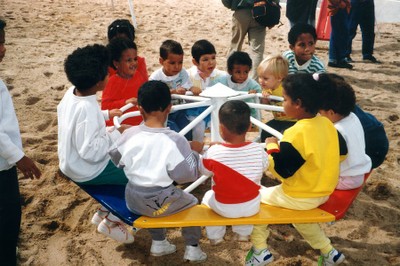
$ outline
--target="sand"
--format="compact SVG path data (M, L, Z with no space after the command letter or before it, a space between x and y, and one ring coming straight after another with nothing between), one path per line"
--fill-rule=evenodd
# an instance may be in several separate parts
M90 224L90 218L99 205L75 185L61 176L58 169L57 146L57 127L56 106L70 85L63 71L63 61L75 48L95 43L106 44L106 27L116 18L130 18L128 1L116 0L112 8L111 1L77 0L45 0L29 1L16 0L12 1L0 1L0 13L7 21L6 36L7 54L0 66L0 76L8 86L12 95L20 125L24 148L27 154L37 162L44 175L40 180L20 180L23 213L19 247L19 260L22 265L182 265L184 245L178 229L170 229L168 235L169 239L177 245L177 253L157 258L149 256L151 238L145 230L139 231L134 244L122 245L97 233L95 227ZM345 77L353 86L356 91L359 104L378 118L385 126L390 142L390 150L384 163L374 171L360 194L348 212L345 218L331 225L322 225L335 247L344 252L347 258L344 265L400 265L400 191L399 167L400 161L399 121L400 79L400 24L379 24L376 41L375 55L383 64L370 64L362 62L360 34L355 39L353 57L356 61L354 70L328 69ZM191 66L190 47L198 39L207 38L217 47L219 68L224 69L230 38L231 11L223 7L219 0L188 1L169 0L161 1L134 0L138 26L136 39L139 49L139 54L146 57L149 73L158 68L158 48L163 40L170 38L181 42L186 54L184 64L186 68ZM271 227L276 233L268 241L276 260L270 265L315 265L318 255L288 224ZM232 233L228 230L227 241L217 247L211 246L204 236L200 245L209 256L204 265L241 265L251 244L231 242ZM280 53L288 48L286 37L288 30L288 21L282 16L283 26L268 30L265 55ZM327 63L328 42L322 41L317 44L316 54ZM204 186L195 191L199 198L208 187Z

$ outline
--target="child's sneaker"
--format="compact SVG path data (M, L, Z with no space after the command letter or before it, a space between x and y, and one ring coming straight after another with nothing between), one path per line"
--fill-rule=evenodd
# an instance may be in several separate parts
M98 210L93 216L91 220L91 223L94 225L98 226L109 213L108 211L104 211Z
M176 250L176 246L172 244L166 239L165 239L161 241L152 240L152 244L151 247L150 252L152 256L161 256L170 254L175 252Z
M198 262L202 262L206 260L207 259L207 255L201 250L200 246L186 246L185 252L184 255L184 260L197 263Z
M256 250L255 252L253 247L248 253L246 257L245 265L248 266L261 266L266 265L272 262L274 259L273 255L272 255L268 249L264 249L257 253Z
M233 238L234 241L243 242L248 242L250 240L250 236L248 235L241 235L237 233L234 233Z
M327 255L321 254L318 261L318 266L322 266L337 265L341 263L345 260L345 256L340 252L333 248Z
M111 221L106 218L102 220L102 221L98 226L97 228L98 232L99 232L119 242L127 244L132 243L134 242L134 238L132 234L126 229L125 225L120 222L117 222Z
M224 241L224 239L222 238L218 238L216 239L209 239L210 243L210 245L214 246L218 245Z

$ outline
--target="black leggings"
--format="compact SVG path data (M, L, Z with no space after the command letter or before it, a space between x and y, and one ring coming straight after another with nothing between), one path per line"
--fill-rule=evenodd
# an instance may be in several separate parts
M20 228L21 218L21 208L19 187L16 167L15 166L8 170L0 171L0 264L6 266L16 266L16 250Z

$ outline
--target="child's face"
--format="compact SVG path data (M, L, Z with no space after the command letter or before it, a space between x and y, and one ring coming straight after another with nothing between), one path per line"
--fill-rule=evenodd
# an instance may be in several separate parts
M0 30L0 62L2 61L5 55L6 50L5 45L5 32L4 30Z
M234 63L233 68L229 73L232 77L232 81L236 83L240 84L246 81L248 77L249 73L251 69L248 65L241 65L235 64Z
M193 64L197 66L198 70L202 72L204 76L209 77L215 68L216 66L216 54L205 54L200 57L199 62L195 62L197 61L194 59L193 60Z
M283 89L283 91L282 95L284 100L282 106L283 106L284 112L288 117L293 118L298 118L298 103L294 102L286 93L285 89Z
M282 78L277 78L269 71L264 71L263 73L259 73L259 79L258 77L259 83L263 89L267 89L274 90L277 88L278 88L282 81Z
M298 37L296 42L294 46L290 45L290 49L292 49L295 55L297 63L301 65L305 63L312 58L313 55L315 51L315 48L316 42L311 34L307 33L303 33Z
M169 53L167 59L164 59L160 58L160 64L162 65L164 74L167 76L172 76L176 75L182 70L183 62L183 53L182 55Z
M137 50L130 48L132 49L127 49L123 51L121 57L119 61L113 61L114 65L117 69L117 74L123 78L130 78L134 75L137 68L138 63Z

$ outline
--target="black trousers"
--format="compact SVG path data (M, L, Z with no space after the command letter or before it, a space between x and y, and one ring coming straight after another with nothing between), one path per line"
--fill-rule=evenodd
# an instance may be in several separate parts
M0 264L6 266L16 266L16 250L21 221L21 207L20 194L16 167L15 166L8 170L0 171Z

